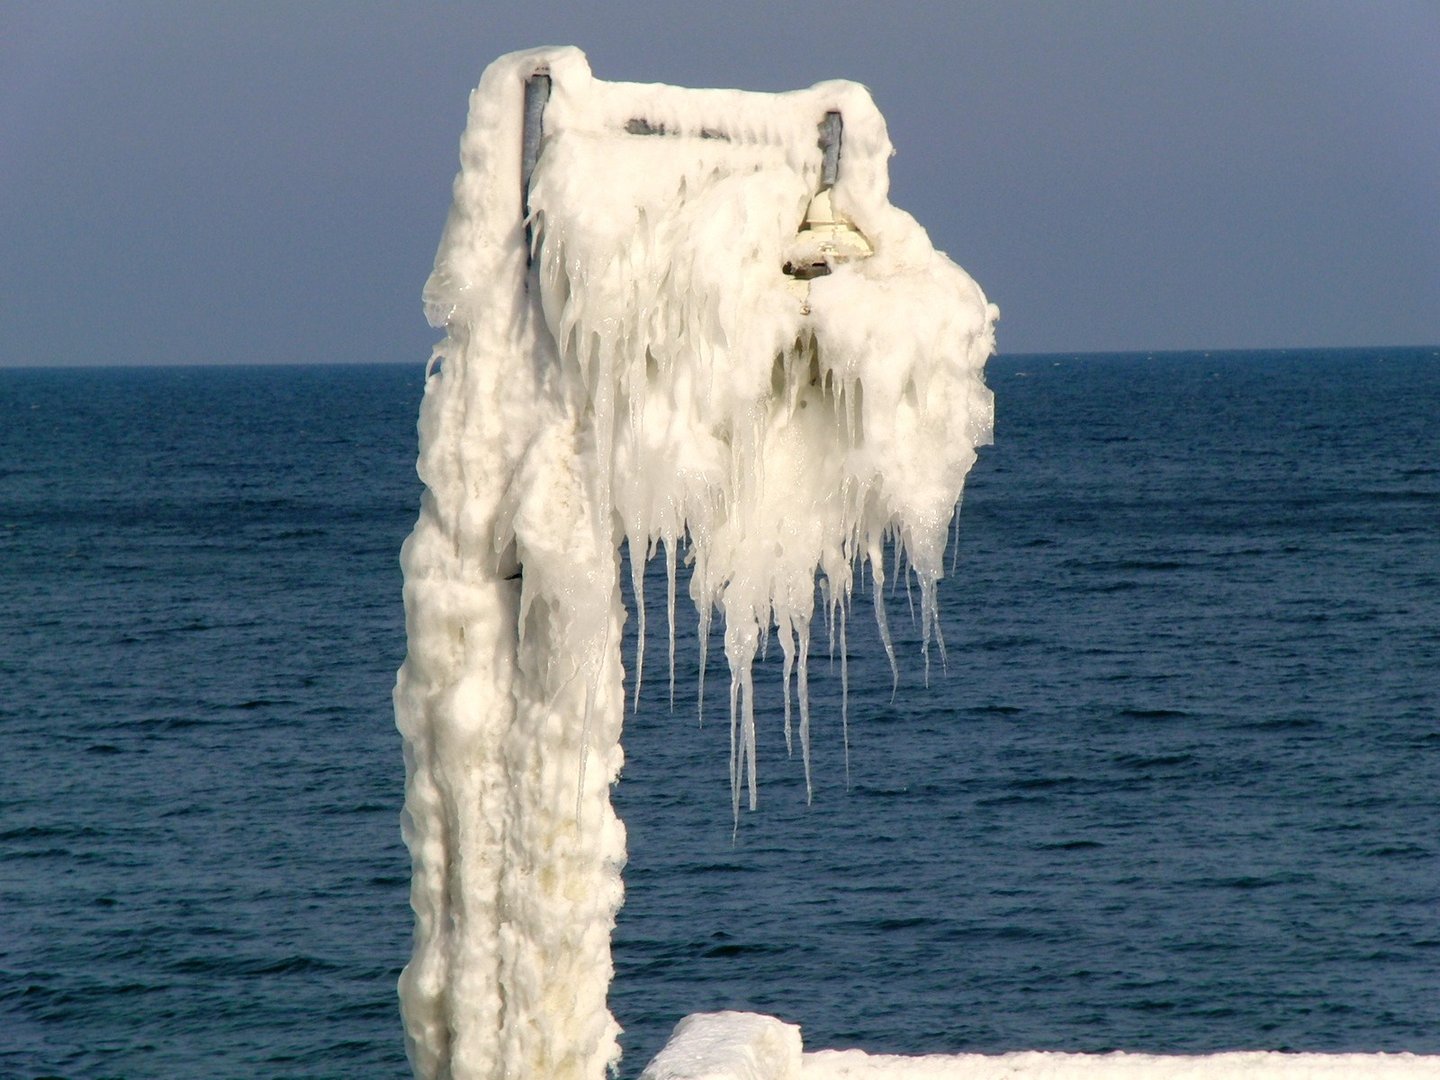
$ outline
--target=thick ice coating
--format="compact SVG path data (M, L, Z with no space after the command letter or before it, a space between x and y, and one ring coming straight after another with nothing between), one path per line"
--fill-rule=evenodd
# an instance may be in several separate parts
M935 597L949 525L977 447L988 440L993 407L980 372L993 347L994 306L908 215L887 203L886 128L864 88L839 81L780 95L599 82L576 49L544 49L497 60L472 96L453 203L425 298L431 321L447 330L433 357L420 417L421 516L403 551L409 651L394 694L408 762L404 830L414 861L415 952L400 985L411 1059L418 1076L597 1078L618 1058L617 1027L604 1006L625 836L607 798L622 763L619 544L628 543L642 618L641 563L664 546L673 636L676 562L687 559L702 631L720 611L731 674L732 792L755 798L752 660L774 632L798 706L801 751L808 750L807 667L816 609L841 636L859 563L869 559L880 625L887 537L919 580L926 646L938 633ZM549 76L537 159L527 188L522 181L526 82L539 71ZM837 115L844 129L827 169L820 130Z
M640 1080L1239 1080L1436 1080L1440 1075L1440 1058L1403 1053L1335 1054L1248 1051L1184 1056L1116 1052L1095 1054L1024 1051L993 1055L971 1054L914 1056L870 1055L858 1050L803 1052L800 1028L772 1017L738 1012L692 1014L678 1023L669 1041L641 1074Z

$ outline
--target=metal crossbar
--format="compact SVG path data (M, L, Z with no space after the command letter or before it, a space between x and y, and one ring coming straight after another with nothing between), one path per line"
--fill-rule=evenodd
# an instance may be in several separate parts
M529 196L532 177L540 156L543 136L543 117L551 92L551 78L547 69L537 69L526 81L524 92L521 158L521 215L524 223L528 265L533 256L533 229ZM833 187L838 180L843 140L843 117L839 111L826 111L818 126L819 136L817 144L822 154L820 181L818 191L823 192ZM629 120L624 130L633 135L666 135L667 131L663 125L653 125L642 117ZM700 136L706 138L726 138L723 134L705 129Z

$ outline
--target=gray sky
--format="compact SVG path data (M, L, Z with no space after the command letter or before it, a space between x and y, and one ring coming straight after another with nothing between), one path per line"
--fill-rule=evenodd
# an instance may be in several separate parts
M0 0L0 364L426 360L433 338L418 300L444 220L469 90L495 55L536 44L579 44L599 78L780 90L839 76L868 84L891 127L893 201L912 212L1002 308L1001 352L1440 343L1440 0L1184 2L895 2L735 0L555 4L537 0L459 4L65 2Z

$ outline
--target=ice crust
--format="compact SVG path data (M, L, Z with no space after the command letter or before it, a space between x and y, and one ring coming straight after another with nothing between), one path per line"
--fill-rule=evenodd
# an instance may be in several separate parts
M1085 1054L1027 1051L993 1055L970 1054L917 1056L871 1055L855 1049L803 1053L800 1029L769 1016L735 1012L690 1015L678 1023L671 1038L642 1074L640 1080L1233 1080L1437 1080L1440 1076L1440 1057L1405 1054L1326 1054L1255 1051L1186 1056L1125 1053Z
M1437 1080L1440 1076L1440 1058L1403 1054L1328 1054L1251 1051L1189 1056L1172 1056L1128 1053L1076 1054L1027 1051L998 1055L906 1056L869 1055L853 1050L804 1053L796 1080L1233 1080L1370 1080ZM710 1080L727 1080L717 1073Z
M998 1055L906 1056L870 1055L853 1050L803 1053L797 1080L1233 1080L1370 1080L1437 1080L1440 1076L1440 1058L1401 1054L1328 1054L1251 1051L1189 1056L1175 1056L1128 1053L1080 1054L1027 1051ZM709 1080L728 1080L716 1073Z
M394 694L408 764L404 833L413 857L414 954L399 984L409 1051L417 1077L600 1077L618 1058L618 1027L604 1005L626 839L607 796L622 767L619 544L628 544L643 619L642 562L664 548L672 642L677 562L687 560L702 642L718 610L730 665L732 808L756 801L753 662L773 633L784 656L787 727L793 697L808 775L808 662L817 607L841 646L858 567L868 560L882 632L887 538L918 580L926 654L938 634L935 596L947 535L976 447L989 440L993 403L981 377L998 313L964 271L932 247L922 227L887 201L889 143L883 121L863 87L840 81L779 95L596 81L578 49L558 48L512 54L491 65L472 96L452 205L425 297L429 318L447 331L431 362L419 422L422 511L402 554L409 649ZM843 149L829 204L874 250L798 286L782 269L806 253L803 225L822 182L818 124L828 111L843 116ZM530 183L529 249L520 176L524 83L541 68L551 79L540 158Z

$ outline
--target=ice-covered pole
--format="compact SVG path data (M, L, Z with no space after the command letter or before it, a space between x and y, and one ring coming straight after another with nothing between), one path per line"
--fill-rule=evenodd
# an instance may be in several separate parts
M625 836L607 795L622 766L619 545L628 544L641 620L644 558L664 545L673 601L679 548L691 562L690 591L704 629L719 610L731 669L732 793L755 798L752 664L764 636L775 633L785 656L785 701L798 703L801 750L808 746L807 666L818 581L823 613L843 633L857 560L871 560L880 625L887 541L919 579L926 641L931 639L947 529L977 447L990 435L991 399L981 379L996 313L967 275L931 246L922 228L887 202L886 128L864 88L838 81L779 96L597 81L574 48L508 55L489 67L472 97L452 206L425 296L430 320L446 332L432 360L419 422L422 511L402 554L409 647L394 696L408 764L404 833L413 857L414 954L399 985L409 1051L417 1077L597 1079L618 1059L618 1027L605 1006Z

